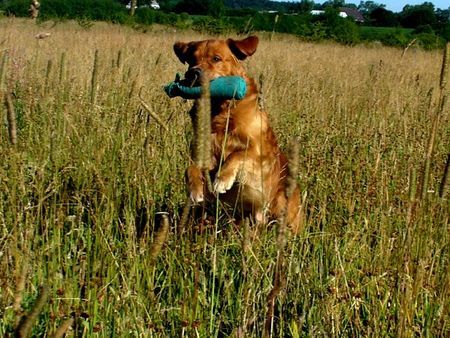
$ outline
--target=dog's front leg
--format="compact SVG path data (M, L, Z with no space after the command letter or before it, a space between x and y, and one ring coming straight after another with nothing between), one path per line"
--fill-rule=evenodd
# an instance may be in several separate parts
M222 166L216 175L213 186L215 193L224 193L231 189L236 180L237 174L244 164L244 162L248 154L246 150L242 151L237 151L229 155L227 159L223 162Z
M192 164L187 168L186 172L186 176L187 184L190 195L191 200L195 203L200 203L204 201L204 185L205 179L202 171L196 164Z

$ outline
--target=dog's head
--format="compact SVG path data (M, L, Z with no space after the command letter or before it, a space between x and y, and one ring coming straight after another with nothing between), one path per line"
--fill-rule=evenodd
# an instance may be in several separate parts
M182 42L176 42L173 47L175 53L181 62L190 65L185 75L186 80L193 82L197 82L203 76L210 81L221 76L232 76L236 75L241 76L245 75L245 72L239 61L247 58L255 53L259 39L255 36L251 36L241 40L226 39L228 40L212 40L194 41L186 43Z

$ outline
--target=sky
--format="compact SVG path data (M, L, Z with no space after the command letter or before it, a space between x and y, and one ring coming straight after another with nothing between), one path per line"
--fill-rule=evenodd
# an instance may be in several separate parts
M396 12L401 12L404 6L408 4L413 5L421 4L426 1L431 2L435 5L435 8L446 9L450 7L450 0L374 0L376 3L385 4L387 9ZM359 6L360 0L346 0L346 3L353 3ZM315 3L322 3L325 1L314 0ZM288 1L293 1L297 2L298 0L286 0Z
M450 8L450 1L448 0L392 0L381 0L377 1L375 0L376 3L384 4L386 5L386 9L396 12L401 12L404 6L408 4L411 5L416 5L421 4L427 1L433 3L435 6L435 8L446 9ZM358 5L361 1L345 1L349 3L354 3ZM318 1L321 2L323 1Z

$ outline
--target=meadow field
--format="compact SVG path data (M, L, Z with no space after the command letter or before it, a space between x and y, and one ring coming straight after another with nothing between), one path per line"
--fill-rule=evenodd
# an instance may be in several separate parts
M183 175L189 159L189 145L193 137L188 111L192 102L167 97L161 87L186 69L171 51L174 41L202 39L207 35L155 26L142 31L103 23L88 25L74 22L37 24L29 20L2 18L0 26L0 336L20 335L30 328L32 336L109 337L450 337L450 190L442 184L450 145L449 105L440 107L448 74L441 76L442 51L425 52L413 47L405 51L373 45L351 47L328 43L310 44L288 35L262 35L258 51L244 63L251 75L262 82L263 102L283 150L294 139L298 146L298 180L302 193L305 226L296 237L286 233L281 240L275 223L262 228L248 223L236 225L220 207L206 207L206 217L190 216L184 224L180 220L187 196ZM52 33L46 39L35 39L36 33ZM151 114L156 114L167 128L156 122ZM204 215L200 206L195 214Z

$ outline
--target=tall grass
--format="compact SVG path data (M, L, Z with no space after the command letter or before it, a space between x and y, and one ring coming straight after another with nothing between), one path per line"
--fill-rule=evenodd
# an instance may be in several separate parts
M0 20L0 60L3 60L0 103L10 92L16 118L17 139L15 148L10 145L5 105L1 105L0 158L0 336L13 333L21 319L33 309L40 285L49 286L49 296L32 329L33 335L106 336L263 336L269 296L273 284L278 252L276 226L255 230L251 224L234 225L221 210L197 223L191 216L183 233L177 230L186 197L183 175L188 162L192 128L187 111L191 105L180 99L168 99L160 87L184 68L171 52L174 41L205 38L195 33L179 33L156 27L144 34L116 26L96 24L89 31L69 22L53 26L38 26L29 20L5 19ZM449 205L447 197L440 198L438 192L446 164L450 135L448 107L444 107L436 130L425 203L415 203L414 212L409 211L424 161L434 113L439 103L439 87L442 53L409 49L402 59L402 50L303 43L291 37L274 35L270 42L264 35L257 53L245 65L255 78L264 77L264 103L283 148L292 139L299 139L298 181L304 197L305 225L303 233L285 240L282 291L274 301L271 336L448 336L450 332ZM166 131L142 105L142 101L169 127ZM51 31L51 36L40 41L33 38L39 31Z

